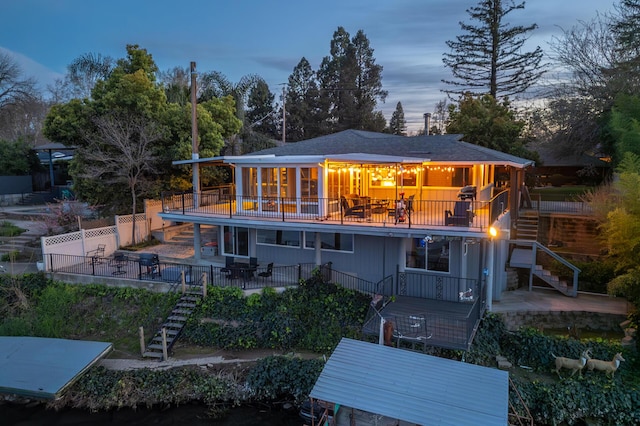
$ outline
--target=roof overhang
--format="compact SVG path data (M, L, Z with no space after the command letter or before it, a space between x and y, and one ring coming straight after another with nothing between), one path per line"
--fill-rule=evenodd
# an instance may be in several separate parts
M245 164L314 164L327 162L336 162L366 164L422 164L430 161L430 158L416 157L393 156L370 154L355 153L351 154L325 155L291 156L259 155L227 156L200 158L173 161L172 165L207 164L232 164L236 165Z

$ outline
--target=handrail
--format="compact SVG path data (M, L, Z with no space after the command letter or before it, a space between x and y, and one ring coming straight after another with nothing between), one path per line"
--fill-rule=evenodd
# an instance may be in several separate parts
M522 240L508 240L508 244L516 244L520 246L532 246L532 257L531 270L532 272L536 264L535 260L537 259L537 250L541 250L562 264L569 268L573 271L573 281L572 294L574 297L577 295L578 281L578 274L582 271L580 269L545 246L536 241Z

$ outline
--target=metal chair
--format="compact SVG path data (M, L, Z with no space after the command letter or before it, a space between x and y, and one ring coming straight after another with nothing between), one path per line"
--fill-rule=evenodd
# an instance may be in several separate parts
M271 278L272 281L273 267L274 263L269 263L266 270L262 272L258 273L258 276L265 279L265 282L267 278Z
M124 274L127 272L126 271L122 269L126 266L128 261L128 257L124 254L118 253L120 254L115 254L113 258L110 261L109 265L116 268L116 270L112 272L112 275L119 275Z
M233 266L235 262L235 258L226 255L225 260L225 267L220 269L221 274L222 273L229 279L235 278L234 273Z

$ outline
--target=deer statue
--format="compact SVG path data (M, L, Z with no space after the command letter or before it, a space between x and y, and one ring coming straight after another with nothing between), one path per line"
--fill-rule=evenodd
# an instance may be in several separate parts
M587 362L587 367L589 371L593 371L594 369L602 371L605 371L606 375L612 378L619 366L621 361L625 361L620 352L614 355L612 361L606 361L595 359L589 359Z
M558 357L551 353L551 354L555 359L555 364L556 368L555 370L559 377L561 377L559 371L564 368L571 370L571 378L578 371L582 376L582 370L590 359L589 352L590 354L590 349L585 349L582 353L579 359L574 359L562 357Z

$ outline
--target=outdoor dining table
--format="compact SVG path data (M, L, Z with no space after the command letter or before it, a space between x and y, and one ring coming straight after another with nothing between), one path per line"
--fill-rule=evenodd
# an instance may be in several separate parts
M228 266L231 271L231 278L233 279L238 278L242 278L246 281L254 277L254 273L256 272L258 265L252 265L245 263L239 262L241 263L234 263Z

